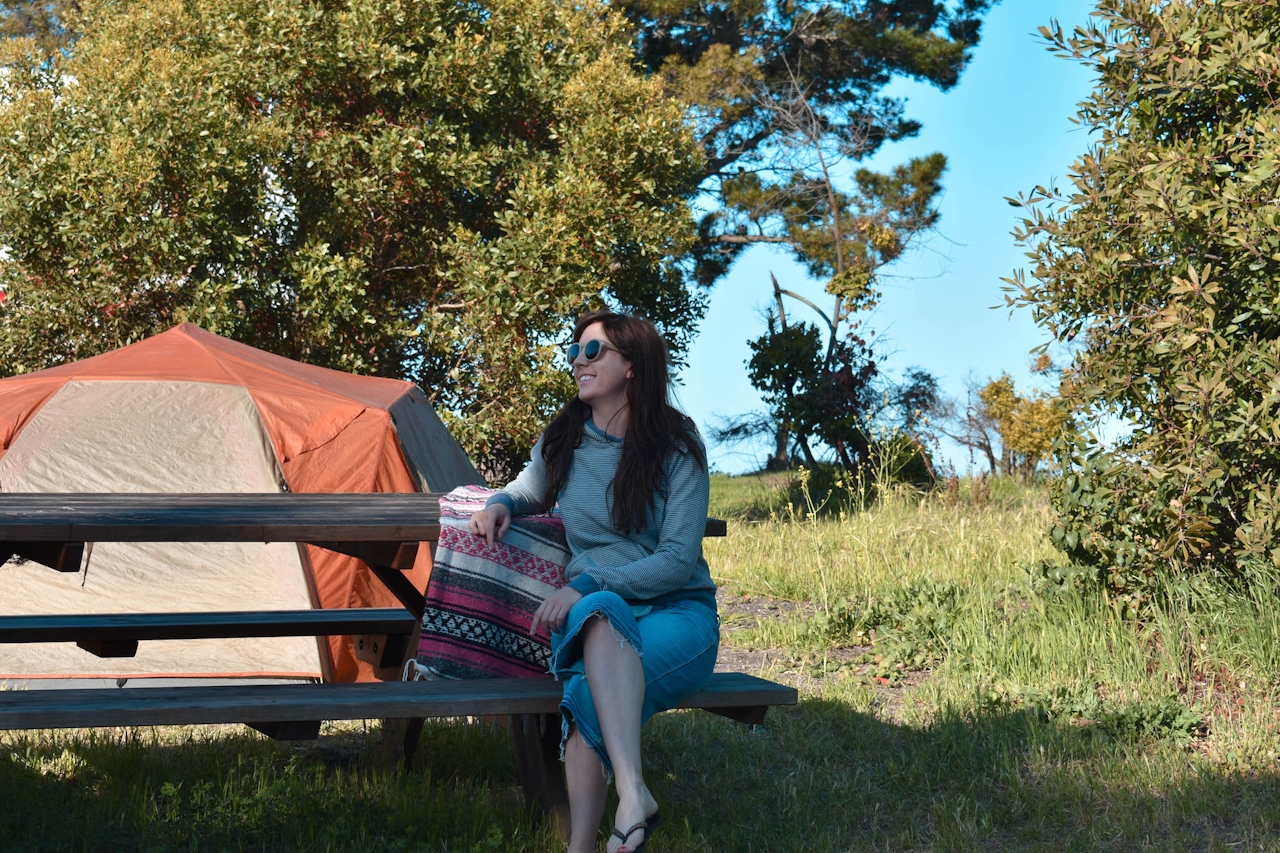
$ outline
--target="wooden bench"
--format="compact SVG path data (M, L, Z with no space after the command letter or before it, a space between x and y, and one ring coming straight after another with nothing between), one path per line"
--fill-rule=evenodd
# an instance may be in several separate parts
M139 641L224 637L353 635L357 643L368 641L384 665L401 663L411 654L405 643L423 617L424 597L399 572L413 565L420 542L433 546L439 537L438 494L74 495L0 494L0 563L13 553L63 572L77 572L86 543L101 541L150 542L292 541L305 543L361 558L405 607L385 609L30 616L0 616L0 642L74 642L101 657L134 655ZM478 680L308 684L277 684L0 691L0 729L28 729L242 723L277 739L315 739L322 721L376 718L405 721L403 753L406 768L410 767L425 717L494 716L505 718L514 740L520 779L528 804L552 818L563 834L568 828L567 793L559 761L561 683L548 678ZM745 723L761 723L769 706L796 704L796 690L743 673L717 673L705 690L689 697L680 707L704 709ZM708 519L706 536L725 536L726 522Z
M99 657L134 657L140 641L185 639L355 635L369 634L395 636L406 639L413 633L417 622L410 612L401 608L327 609L326 610L99 614L75 615L33 615L0 617L0 643L75 642L81 648Z

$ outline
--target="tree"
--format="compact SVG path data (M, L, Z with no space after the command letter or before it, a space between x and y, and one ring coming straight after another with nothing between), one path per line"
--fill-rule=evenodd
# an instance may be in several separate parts
M988 464L988 473L1027 478L1033 475L1050 453L1054 442L1071 423L1065 403L1057 396L1038 391L1025 395L1019 393L1012 378L1005 372L1000 377L983 382L971 377L966 381L966 403L962 414L957 400L940 400L934 411L939 417L939 430L961 446L982 453ZM1041 374L1055 373L1056 369L1047 355L1041 355L1032 371Z
M961 446L968 449L972 468L975 452L981 452L988 465L988 473L994 475L1000 470L996 449L998 445L998 433L995 424L980 397L981 383L971 375L966 380L966 399L962 413L957 400L947 399L940 404L940 431Z
M775 440L775 448L766 465L768 470L785 470L790 467L790 449L793 439L811 467L817 465L808 441L808 430L794 431L800 414L796 399L808 389L820 386L823 369L821 334L815 325L804 323L788 324L780 287L771 274L777 306L776 312L771 308L766 317L766 335L748 342L753 354L747 364L749 381L760 392L768 412L764 418L748 419L739 423L755 423L755 433L771 432ZM740 437L728 432L721 436L722 440L750 437L739 427Z
M920 124L906 117L903 101L884 97L883 88L897 75L926 80L946 90L956 83L979 37L981 18L996 0L960 0L948 3L913 0L852 0L839 4L733 0L712 4L650 0L631 0L621 6L636 28L637 58L650 73L662 76L671 95L688 105L705 157L703 188L718 199L727 199L740 176L779 169L778 157L794 142L791 105L797 91L805 93L823 143L861 137L859 158L871 155L885 142L917 134ZM698 279L706 285L717 280L750 241L739 219L713 208L701 220L697 248Z
M811 466L815 464L810 442L819 439L832 448L843 465L854 468L868 460L869 443L860 422L867 420L870 388L877 369L870 346L860 334L857 313L871 308L878 297L875 280L880 268L896 260L916 235L933 227L939 219L935 204L946 159L937 154L915 160L884 175L858 168L853 175L853 192L844 191L838 174L847 163L861 157L874 130L868 125L846 127L834 134L794 74L786 97L775 97L770 109L785 141L773 165L786 176L773 182L755 173L743 173L722 184L724 207L718 216L739 218L742 240L785 244L816 278L824 279L833 303L830 314L797 293L782 288L772 276L776 307L765 335L750 343L754 354L748 365L753 385L765 395L777 434L771 468L787 467L787 440L794 440ZM824 321L827 342L823 348L816 328L789 329L784 297L806 304Z
M1019 394L1011 377L1007 373L991 381L977 393L980 404L980 419L991 423L999 436L1001 451L1000 471L1007 476L1016 476L1025 479L1031 476L1048 453L1067 420L1065 408L1059 399L1040 393L1024 396Z
M856 0L842 5L758 3L734 0L715 6L670 4L641 0L617 6L632 21L635 52L645 70L663 83L667 94L686 106L704 156L696 179L722 203L702 218L693 250L695 278L710 286L752 242L790 242L805 262L855 302L870 287L866 269L893 258L903 247L889 228L877 227L875 220L892 214L884 208L885 191L912 181L935 192L944 162L940 155L915 161L885 176L860 169L852 194L820 193L812 174L797 174L792 161L829 150L858 161L874 152L883 142L916 134L920 124L905 117L903 102L883 97L882 90L897 75L929 81L945 89L955 84L978 40L981 17L996 0L921 3L917 0ZM59 0L45 4L27 0L7 5L52 12L40 24L57 29L58 8L75 7L75 0ZM835 358L838 342L850 343L842 331L828 340L827 359ZM657 300L659 313L673 307L662 293L639 294ZM842 314L838 296L834 317L839 327ZM752 196L764 199L766 211L754 206ZM675 323L672 328L686 336L689 326ZM785 446L788 436L779 432L776 442Z
M638 27L638 54L649 69L664 76L672 94L689 104L707 161L703 187L720 203L702 218L694 250L696 279L712 285L750 244L774 244L787 246L835 298L830 315L812 305L827 327L825 355L806 349L816 327L789 328L783 298L801 299L773 281L777 306L765 335L751 342L750 374L769 411L733 418L716 432L722 439L740 440L772 431L775 445L768 467L787 468L791 443L814 465L811 441L824 441L845 465L864 465L871 449L863 428L872 416L870 400L877 368L869 345L860 335L856 314L875 304L877 271L900 256L914 237L937 224L936 200L946 162L941 153L915 159L883 175L860 167L845 181L846 166L872 155L884 142L916 134L920 124L905 117L903 103L880 95L883 88L897 73L929 80L945 89L955 84L978 37L980 21L992 0L966 0L954 4L868 0L837 5L730 2L696 6L634 0L626 8Z
M840 5L732 0L718 4L672 4L663 0L636 0L617 6L631 23L636 57L646 72L661 79L667 94L686 106L704 156L699 176L703 189L724 200L734 189L721 183L764 171L785 173L785 152L794 141L795 119L791 109L797 90L805 93L818 135L827 143L859 137L857 160L874 153L884 142L913 136L921 124L906 117L904 101L885 97L882 90L897 75L928 81L946 90L955 85L979 40L982 16L999 0L958 0L950 3L909 0L854 0ZM758 240L737 217L713 208L702 220L695 249L697 279L706 286L716 282L745 247ZM64 19L78 9L78 0L14 0L0 5L7 14L0 34L35 34L48 45L65 46L70 35Z
M73 33L68 29L66 21L78 12L78 0L9 0L0 3L0 39L15 38L32 38L37 49L46 55L67 47L73 39Z
M768 312L766 334L748 343L754 353L748 363L748 377L764 398L768 411L767 422L777 436L777 447L768 467L779 470L788 467L787 440L795 443L812 469L818 463L810 444L819 440L834 450L839 463L849 471L866 461L870 445L863 420L869 413L876 368L869 346L854 331L833 346L824 346L821 331L810 323L787 324L780 306L779 313ZM721 431L721 438L733 438L732 432ZM781 291L776 293L781 307Z
M687 199L699 180L700 156L677 105L666 100L657 82L636 74L625 22L602 5L496 0L480 6L428 0L276 0L84 0L74 51L49 55L22 38L5 44L0 81L0 239L10 258L0 264L0 287L9 297L0 315L0 370L13 374L95 354L187 320L248 343L316 364L420 381L483 472L498 480L519 467L547 417L574 391L555 345L579 311L606 303L646 313L665 331L678 357L704 307L677 265L694 236Z
M748 361L748 376L765 401L766 410L726 419L712 432L715 439L733 444L771 434L778 442L766 465L769 470L787 470L793 453L799 452L812 471L820 465L811 444L819 441L834 453L836 462L845 472L866 474L883 452L890 452L904 465L919 469L910 476L923 482L934 477L929 449L937 440L931 419L939 414L943 403L936 379L922 368L909 368L897 383L880 374L869 343L860 336L856 324L851 324L844 341L837 341L832 356L821 331L814 323L787 322L783 293L774 279L776 306L766 313L767 334L748 343L754 353Z
M1098 135L1096 144L1073 165L1070 192L1041 187L1017 201L1027 212L1018 234L1033 262L1031 278L1017 272L1009 281L1009 304L1027 306L1057 340L1076 342L1076 355L1061 384L1064 398L1088 420L1110 414L1126 418L1134 429L1113 448L1085 433L1061 445L1062 476L1055 495L1054 541L1077 560L1096 567L1115 592L1140 605L1171 573L1243 578L1280 569L1280 335L1280 81L1280 6L1263 0L1191 0L1154 4L1129 0L1102 0L1094 22L1067 35L1059 26L1042 30L1054 51L1088 64L1099 75L1096 91L1080 108L1079 121Z

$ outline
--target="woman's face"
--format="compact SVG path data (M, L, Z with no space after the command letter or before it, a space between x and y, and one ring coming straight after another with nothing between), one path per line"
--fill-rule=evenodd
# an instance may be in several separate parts
M588 361L583 350L572 364L574 377L578 387L578 396L585 403L594 406L609 402L621 405L625 400L625 387L632 374L632 363L615 350L601 347L599 356L593 361ZM599 340L612 344L603 330L603 323L597 322L588 326L577 341L584 346L592 340Z

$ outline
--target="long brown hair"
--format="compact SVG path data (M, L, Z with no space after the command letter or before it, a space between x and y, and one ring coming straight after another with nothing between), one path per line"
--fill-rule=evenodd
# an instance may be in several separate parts
M628 424L619 464L609 490L612 496L611 518L616 529L626 533L643 531L649 510L656 508L656 495L662 486L663 465L671 452L689 453L700 467L706 469L706 458L694 422L670 404L670 370L667 346L651 322L637 317L604 310L588 313L577 320L572 339L577 342L587 327L599 321L608 339L632 365L632 376L625 389L628 412ZM554 503L567 482L576 449L581 443L591 408L577 396L563 407L544 432L542 455L549 475L546 504Z

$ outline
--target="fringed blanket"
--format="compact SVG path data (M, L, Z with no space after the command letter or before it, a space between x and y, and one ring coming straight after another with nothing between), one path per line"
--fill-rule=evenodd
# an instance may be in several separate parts
M534 638L528 634L534 612L545 597L566 583L564 568L571 556L559 516L524 516L514 519L509 532L491 548L483 537L474 536L466 529L471 515L482 509L492 490L465 485L440 498L441 531L427 592L417 662L427 677L466 678L547 676L550 652L546 633Z

